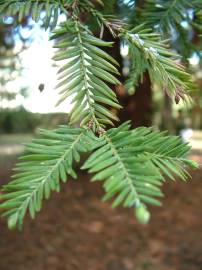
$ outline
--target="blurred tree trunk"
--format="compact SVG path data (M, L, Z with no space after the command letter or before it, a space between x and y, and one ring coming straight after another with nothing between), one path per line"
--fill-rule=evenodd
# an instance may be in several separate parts
M118 95L120 102L124 108L124 109L119 112L119 116L121 120L121 121L125 121L131 118L133 127L144 126L151 126L152 124L152 117L153 113L152 106L152 97L151 84L150 79L147 73L146 73L143 78L143 82L139 84L134 95L131 95L125 94L124 89L119 88Z
M170 97L165 93L164 94L164 105L162 113L162 123L161 128L164 130L168 130L170 134L175 134L176 130L175 124L173 120L172 113L172 101Z

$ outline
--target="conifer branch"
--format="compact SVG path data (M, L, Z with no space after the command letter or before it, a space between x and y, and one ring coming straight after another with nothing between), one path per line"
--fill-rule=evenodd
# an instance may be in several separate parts
M163 195L160 189L162 183L165 179L164 176L167 176L174 180L173 175L176 175L185 181L189 176L185 170L185 165L195 167L196 163L188 161L185 157L188 152L190 147L182 143L180 137L170 136L165 136L165 133L155 132L148 128L140 128L130 131L130 125L124 122L120 127L107 131L100 139L100 143L97 143L97 148L85 163L82 169L88 169L89 173L96 173L91 181L104 181L104 187L106 194L103 200L108 200L115 196L116 198L111 206L115 207L121 204L125 207L135 207L137 217L139 217L139 210L145 214L140 218L146 222L148 215L145 204L161 205L155 197L162 197Z
M143 21L143 18L147 18L146 23L147 26L154 28L162 33L167 33L173 30L174 28L177 32L181 25L181 24L183 20L190 21L190 13L189 13L192 9L201 8L202 8L202 4L200 0L193 1L185 0L157 0L159 1L153 0L146 0L144 6L143 4L141 16Z
M157 85L167 93L170 97L175 99L176 103L181 99L189 103L191 100L189 93L195 89L194 83L191 76L179 62L180 56L168 49L167 41L161 41L159 34L153 32L149 29L145 29L144 24L136 27L130 31L125 31L121 33L121 36L129 47L129 54L131 58L132 62L129 78L126 82L126 88L128 89L129 93L133 93L140 79L145 71L148 71L152 83Z
M76 174L73 168L74 161L79 162L81 152L89 151L92 147L93 137L88 130L62 126L53 131L43 130L40 131L41 138L33 140L33 142L26 145L27 154L20 158L21 162L17 164L15 170L16 172L13 177L15 179L3 187L3 193L1 196L1 201L0 210L3 211L3 216L8 217L8 224L9 228L14 228L15 226L22 227L24 217L27 211L28 210L32 218L34 218L36 213L41 210L42 202L44 198L49 199L51 191L55 191L59 192L60 188L60 180L65 183L67 180L67 174L75 178Z
M85 29L78 21L70 21L63 24L57 31L56 29L53 33L52 39L59 39L55 46L59 51L53 59L56 61L67 60L67 64L59 70L59 82L56 88L60 88L66 86L59 91L62 95L57 104L59 104L73 94L75 95L72 101L74 105L70 115L70 123L73 124L81 121L81 127L91 121L95 124L95 130L100 127L104 127L107 124L113 124L112 120L118 120L118 118L102 105L108 105L119 109L121 107L118 103L115 93L110 89L107 83L114 84L120 84L117 79L112 73L116 75L119 74L114 65L118 64L114 59L101 49L98 47L112 46L113 43L107 42L92 36L90 32ZM68 44L71 46L67 49L65 49Z

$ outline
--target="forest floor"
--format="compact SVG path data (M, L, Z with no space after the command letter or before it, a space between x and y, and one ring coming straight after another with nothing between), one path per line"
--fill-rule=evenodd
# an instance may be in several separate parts
M147 225L139 225L136 221L132 210L120 208L112 210L109 203L101 202L103 191L99 183L89 183L89 178L83 173L79 174L78 180L70 180L67 184L63 184L60 194L53 194L49 201L44 202L43 208L34 221L27 218L23 232L9 231L4 220L0 220L0 270L129 270L202 270L202 183L201 179L202 169L192 172L193 179L187 183L179 181L167 183L164 187L165 196L162 208L150 207L152 214L151 222ZM1 184L5 183L10 179L11 168L15 162L19 149L9 144L0 148L1 155L0 160L0 174ZM196 146L191 157L202 163L202 151ZM15 151L14 155L7 149L11 146Z

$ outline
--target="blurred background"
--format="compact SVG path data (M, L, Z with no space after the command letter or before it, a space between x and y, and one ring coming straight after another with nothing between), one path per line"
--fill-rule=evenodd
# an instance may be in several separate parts
M4 220L0 220L0 270L41 270L45 269L52 270L144 270L202 270L202 212L200 208L202 204L202 186L201 177L202 169L191 172L193 179L190 183L174 182L165 184L164 188L165 196L162 208L151 207L152 217L151 223L145 226L137 224L132 210L120 209L112 210L109 204L101 202L103 191L100 185L89 183L89 177L80 171L78 181L70 180L68 184L62 186L61 194L53 194L51 200L44 203L43 211L37 216L36 221L26 220L24 230L20 232L8 231ZM57 67L51 59L53 55L52 43L49 39L50 31L44 31L42 21L36 24L29 17L25 18L20 26L15 24L15 18L6 16L0 20L0 185L9 182L13 166L24 148L22 143L29 142L37 132L38 127L52 128L59 124L65 124L68 120L67 114L71 108L70 100L55 108L58 97L55 88ZM186 107L182 104L173 104L167 95L160 89L151 86L147 73L134 93L126 93L122 86L115 89L124 108L119 114L121 121L132 119L132 126L153 126L161 130L167 129L170 133L182 136L183 140L191 143L192 147L191 158L201 163L202 159L202 72L201 49L202 45L194 30L187 21L183 21L181 27L183 31L184 42L173 32L172 41L173 48L183 56L182 61L192 73L197 85L197 89L193 95L194 103ZM122 83L128 74L130 63L127 46L114 39L115 45L113 51L109 51L121 64ZM126 6L118 6L124 17L127 10ZM112 36L105 30L104 35L105 40L111 40ZM65 19L61 15L60 22Z

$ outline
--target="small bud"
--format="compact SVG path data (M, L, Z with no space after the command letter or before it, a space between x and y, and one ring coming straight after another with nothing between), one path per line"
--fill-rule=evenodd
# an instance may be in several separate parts
M130 95L134 95L136 91L134 90L136 90L135 87L132 87L128 89L128 94Z
M93 129L94 125L94 123L92 119L88 122L87 126L89 129Z
M9 217L8 222L8 228L11 230L15 229L17 224L18 215L17 214L13 214L13 215Z
M103 136L106 132L103 128L99 128L98 132L100 136Z
M175 98L175 102L177 105L180 101L180 96L177 94L176 94Z
M185 162L186 164L194 169L195 169L199 168L199 164L195 161L191 160L186 160Z
M140 204L140 205L136 207L135 212L136 217L139 223L143 224L147 224L149 222L150 218L150 214L146 208L147 207L143 204Z

